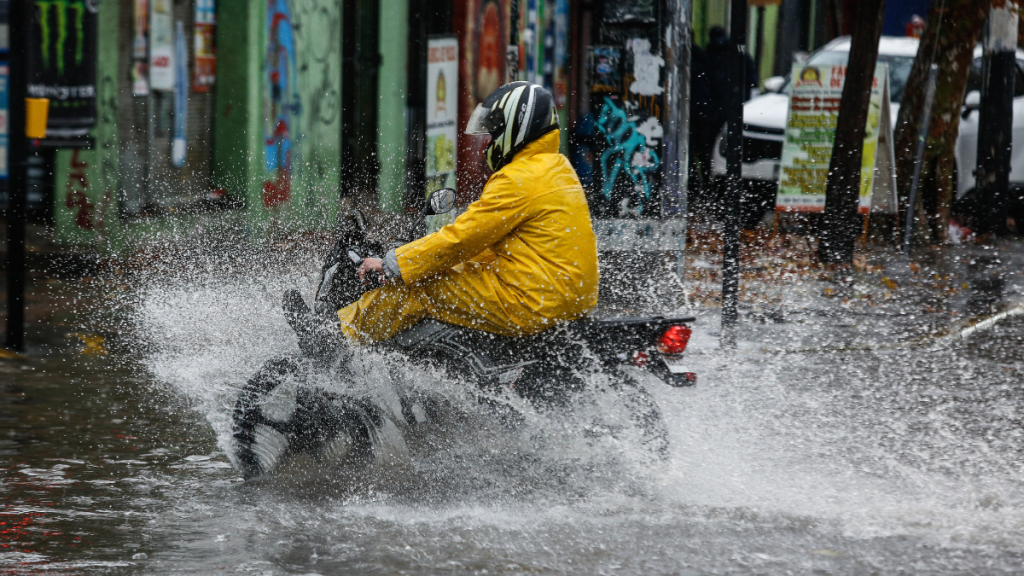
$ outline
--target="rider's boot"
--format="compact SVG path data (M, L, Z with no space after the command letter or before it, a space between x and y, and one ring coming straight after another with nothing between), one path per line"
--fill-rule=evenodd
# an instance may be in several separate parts
M282 306L286 320L298 337L300 349L304 355L323 365L328 366L338 360L346 359L351 353L338 324L338 319L335 313L323 314L316 314L308 307L298 290L290 289L284 293Z

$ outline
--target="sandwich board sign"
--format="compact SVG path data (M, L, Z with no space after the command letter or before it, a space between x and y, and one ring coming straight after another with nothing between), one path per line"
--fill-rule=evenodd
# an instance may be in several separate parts
M824 212L827 176L833 148L841 98L847 69L843 64L824 65L794 64L791 77L793 81L782 151L780 177L776 206L777 212ZM874 211L896 213L893 131L887 64L877 63L874 73L862 155L859 213L866 214L872 211L873 191L876 197Z
M427 194L441 188L456 188L458 125L458 99L459 41L456 35L430 37L427 42L426 131L425 161L426 165ZM455 220L453 213L427 217L427 231L432 232Z

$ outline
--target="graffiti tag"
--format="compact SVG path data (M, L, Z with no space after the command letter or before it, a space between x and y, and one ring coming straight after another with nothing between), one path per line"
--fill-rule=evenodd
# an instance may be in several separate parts
M89 230L102 229L104 225L102 215L86 194L89 184L87 171L88 167L88 162L79 159L79 149L75 148L72 153L69 165L70 170L66 187L65 204L67 208L77 209L75 217L75 224L82 229Z
M660 157L648 144L656 134L660 136L662 132L660 124L652 117L640 127L626 115L625 111L614 104L610 98L606 97L596 124L597 128L604 136L608 147L601 155L602 185L602 195L610 201L616 181L623 174L627 175L637 196L637 210L643 211L644 202L651 198L651 184L649 176L660 167Z
M296 83L296 50L290 3L286 0L268 0L266 24L267 44L265 59L264 112L264 154L266 169L275 175L263 184L263 202L266 209L280 205L290 200L292 169L292 153L294 121L299 111L299 102Z

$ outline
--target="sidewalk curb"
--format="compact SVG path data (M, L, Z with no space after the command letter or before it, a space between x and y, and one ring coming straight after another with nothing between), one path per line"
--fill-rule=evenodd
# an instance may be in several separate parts
M954 324L953 332L935 338L935 343L941 343L956 340L961 340L965 339L976 332L986 330L991 328L999 322L1007 318L1024 314L1024 299L1010 305L1002 311L988 316L977 316L966 319L959 323L961 327L957 328Z
M992 314L973 316L956 322L945 330L927 336L895 343L881 344L866 344L832 347L806 347L792 348L762 347L756 350L764 353L785 354L800 354L886 350L933 346L940 346L956 341L964 340L977 332L990 329L1004 319L1024 314L1024 298L1005 306L1003 310Z

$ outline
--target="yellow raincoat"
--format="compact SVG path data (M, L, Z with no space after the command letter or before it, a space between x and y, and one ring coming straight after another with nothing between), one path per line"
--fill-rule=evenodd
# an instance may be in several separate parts
M598 256L587 201L577 176L566 157L559 153L559 132L555 130L530 143L506 166L492 175L479 198L453 223L432 234L398 248L396 256L404 284L391 284L364 294L360 300L338 311L342 331L349 339L363 343L385 340L428 317L453 324L508 336L523 336L538 333L561 322L581 317L596 305L598 292Z

